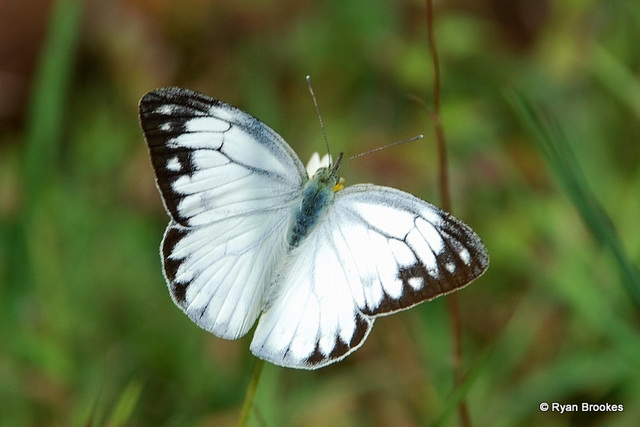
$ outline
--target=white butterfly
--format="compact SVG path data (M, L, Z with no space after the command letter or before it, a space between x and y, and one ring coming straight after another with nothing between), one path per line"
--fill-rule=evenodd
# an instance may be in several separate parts
M360 347L372 328L375 317L399 311L463 287L483 273L488 266L488 254L479 237L464 223L438 208L407 193L391 188L362 183L343 189L338 176L341 156L330 167L320 167L310 179L297 155L279 135L256 118L221 101L193 91L177 88L162 88L146 94L140 101L140 121L147 141L159 189L171 220L161 245L164 274L174 302L200 327L226 340L244 336L259 318L250 348L257 357L285 367L315 369L340 360Z

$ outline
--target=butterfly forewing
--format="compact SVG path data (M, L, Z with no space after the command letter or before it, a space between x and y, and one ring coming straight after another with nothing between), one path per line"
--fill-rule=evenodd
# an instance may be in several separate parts
M371 185L354 185L337 194L335 205L333 240L335 244L341 246L343 253L350 254L345 259L346 268L356 272L361 281L352 281L352 291L359 308L365 314L373 316L391 313L454 291L466 285L483 273L488 265L488 257L480 238L467 226L456 218L436 207L407 193L395 189ZM348 228L342 224L355 224Z
M285 197L291 200L296 197L306 175L302 164L284 140L266 125L253 117L223 102L189 90L176 88L157 89L145 95L140 102L140 119L150 152L159 188L168 211L176 222L183 225L198 225L207 224L230 215L261 211L273 208L271 196Z

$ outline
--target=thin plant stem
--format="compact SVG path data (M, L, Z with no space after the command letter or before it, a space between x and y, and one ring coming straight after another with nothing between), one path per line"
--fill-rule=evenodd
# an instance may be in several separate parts
M251 379L247 388L242 408L238 422L238 427L243 427L247 425L248 418L251 411L253 407L253 404L261 376L262 370L264 365L264 361L260 359L256 359L252 374Z
M426 15L428 31L427 36L434 73L433 84L433 105L432 118L435 128L439 165L439 185L442 208L447 211L452 211L448 177L447 154L444 131L441 121L441 79L439 58L434 29L434 18L432 0L426 0ZM457 294L453 293L447 297L448 310L452 327L453 345L453 369L455 386L460 387L464 382L464 376L462 364L463 355L462 342L462 331ZM457 407L461 425L467 427L472 426L466 401L462 399Z

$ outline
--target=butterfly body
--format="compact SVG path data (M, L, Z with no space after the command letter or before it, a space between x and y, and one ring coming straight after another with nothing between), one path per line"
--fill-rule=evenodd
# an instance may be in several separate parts
M290 231L288 240L290 248L297 247L301 241L320 220L326 212L327 207L334 200L334 189L339 181L338 173L332 168L320 168L316 173L304 186L302 192L301 202L294 215L293 223Z
M488 255L479 237L464 223L431 204L400 190L369 184L359 184L342 189L338 174L340 159L309 174L288 144L263 122L219 100L186 89L164 88L147 93L140 102L140 117L163 202L171 219L161 245L164 275L174 302L200 327L220 337L233 340L244 335L258 321L250 348L256 356L282 366L312 370L340 360L363 345L376 317L396 312L464 287L488 268Z

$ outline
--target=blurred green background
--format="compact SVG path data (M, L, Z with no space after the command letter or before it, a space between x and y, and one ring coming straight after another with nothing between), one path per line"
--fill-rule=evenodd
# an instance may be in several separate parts
M433 91L424 2L416 0L240 1L69 0L0 2L0 425L232 425L236 422L254 362L248 348L251 335L230 343L199 330L172 304L161 273L158 245L168 220L160 202L137 116L137 102L145 92L166 85L185 86L224 100L256 116L278 131L306 162L311 153L325 148L304 76L311 74L332 150L350 156L424 132L425 139L353 160L341 168L347 184L367 181L400 188L438 204L437 154L431 117L415 96L432 106ZM466 397L473 425L636 425L640 417L640 341L638 265L640 261L640 3L633 0L442 0L435 3L435 27L442 68L442 118L447 140L454 213L478 231L492 256L488 273L458 294L464 331L464 370L470 372ZM344 426L458 424L454 408L451 329L446 302L444 298L378 321L364 347L341 363L311 373L265 366L250 425ZM540 402L623 404L623 412L540 412Z

